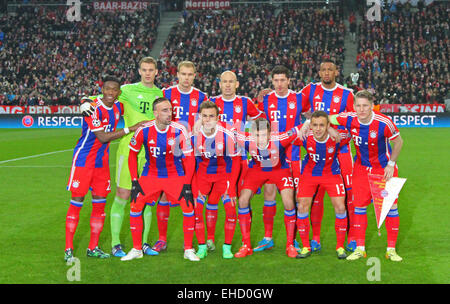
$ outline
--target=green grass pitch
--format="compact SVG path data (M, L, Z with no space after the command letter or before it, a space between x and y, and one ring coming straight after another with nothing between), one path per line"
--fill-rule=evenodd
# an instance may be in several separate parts
M335 253L334 211L326 197L324 220L322 227L322 252L305 260L291 259L285 255L285 235L282 204L278 204L274 233L275 248L243 259L222 260L221 247L223 239L223 206L219 207L216 242L218 249L196 264L183 259L182 215L180 208L172 208L169 222L168 237L168 251L155 257L146 256L140 260L121 262L117 257L106 260L88 259L85 254L89 241L90 194L86 199L74 241L75 255L80 261L80 281L75 283L213 283L288 284L313 283L449 283L450 256L449 193L450 186L449 129L440 128L424 129L400 129L405 143L399 160L400 176L408 178L399 198L400 228L397 251L405 259L400 264L385 260L386 232L383 225L380 238L377 234L373 206L368 209L369 222L366 245L368 257L380 258L380 281L368 281L367 274L375 264L367 265L368 258L352 262L336 260ZM65 221L70 195L65 189L71 165L72 150L80 133L78 129L40 129L18 130L2 129L0 133L0 199L2 211L0 215L0 283L72 283L67 278L67 273L71 266L66 265L63 259L65 240ZM254 218L252 226L252 240L254 245L263 237L262 208L262 194L255 197L252 203ZM108 198L106 210L107 216L104 229L100 239L100 246L109 253L111 248L110 239L109 212L115 191L115 186ZM121 238L128 251L132 244L128 217L125 217ZM240 228L237 224L232 250L236 253L241 241ZM113 181L115 172L114 164L117 142L111 145L111 172ZM157 228L154 208L150 242L156 242Z

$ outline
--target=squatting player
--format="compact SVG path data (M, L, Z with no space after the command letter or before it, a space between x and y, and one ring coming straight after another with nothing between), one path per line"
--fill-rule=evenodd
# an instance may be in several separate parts
M353 182L353 193L355 210L354 219L354 225L357 247L355 251L347 257L347 260L355 260L366 256L365 245L365 235L367 227L367 217L366 210L372 199L368 178L368 173L383 175L386 180L398 176L398 168L396 163L402 148L403 142L398 129L389 117L380 113L373 111L373 95L365 89L355 94L354 108L356 112L344 113L331 117L331 123L344 126L350 133L356 149L356 158L352 174ZM402 259L396 252L395 247L399 230L399 216L396 199L386 218L385 223L387 234L387 245L386 258L395 261L401 261ZM390 143L394 144L393 150Z
M336 83L336 77L340 74L335 63L331 59L326 59L321 62L319 72L321 83L311 83L302 89L301 93L305 99L309 101L310 105L311 111L323 111L330 115L338 114L344 112L353 112L353 104L354 98L352 90ZM341 148L338 155L338 158L346 190L346 199L348 214L349 229L348 234L348 244L347 249L353 252L356 247L356 242L353 235L352 222L354 212L354 208L352 202L352 193L351 176L353 165L350 144ZM323 187L319 187L318 191L314 197L313 204L311 208L311 223L313 235L311 242L311 247L313 252L321 250L320 236L322 217L323 219L323 203L325 191ZM293 151L293 154L299 154L300 151ZM296 164L292 163L293 168L297 168ZM294 171L294 180L297 180L296 176ZM341 125L337 129L344 129ZM294 150L297 148L293 146Z
M239 198L238 216L243 240L243 245L235 255L238 259L252 254L253 250L251 246L250 232L251 228L251 219L249 207L250 201L255 192L262 186L267 183L274 184L279 191L285 208L284 219L287 237L286 250L286 254L293 259L297 256L297 251L293 244L295 232L296 215L294 201L294 186L291 171L286 159L286 150L297 137L297 128L293 128L286 132L280 133L276 132L272 133L269 121L263 118L259 118L252 123L251 136L246 136L241 133L237 134L239 144L243 145L252 158L245 176L243 178L243 183Z
M130 226L133 242L133 248L120 260L125 261L143 257L142 242L142 232L143 224L142 213L146 204L154 205L163 191L170 201L180 205L183 213L184 251L184 258L193 261L200 261L192 247L195 223L194 208L194 202L191 185L195 167L195 160L190 142L190 138L187 131L181 124L172 121L172 107L170 102L167 98L163 97L155 100L153 104L155 119L137 130L131 139L129 147L130 153L128 161L132 183L130 215ZM138 178L137 160L138 154L141 149L145 151L146 162L140 178Z
M109 258L109 255L105 253L97 246L100 234L103 228L105 216L104 210L107 196L111 189L109 163L109 145L110 141L120 138L137 129L141 123L115 131L120 118L124 113L124 107L117 99L120 93L120 80L110 76L106 76L102 88L103 98L98 97L94 101L96 105L91 116L84 117L82 124L82 134L75 147L70 175L67 188L71 192L72 196L66 218L66 240L65 261L73 259L73 239L79 220L79 214L83 205L84 198L91 187L93 208L90 219L91 233L90 242L87 251L87 257Z
M233 238L237 219L235 206L236 204L236 190L237 180L239 176L241 159L237 148L233 131L227 129L225 124L219 124L219 109L217 105L210 101L205 101L200 107L200 117L202 125L197 135L192 136L192 142L196 159L196 172L194 176L193 187L196 204L195 210L196 222L195 230L199 246L197 256L203 258L207 256L207 247L205 243L205 227L203 217L203 208L207 198L208 200L207 206L209 210L214 210L217 215L218 203L218 198L221 196L225 212L224 239L223 252L222 257L228 259L233 257L231 250L231 245ZM214 240L217 216L213 220L207 211L206 217L208 240ZM210 198L216 193L216 199Z
M306 154L302 162L297 197L299 203L297 214L297 227L303 244L303 248L296 258L305 258L311 255L311 248L309 238L310 227L309 216L309 209L317 189L321 187L326 190L330 198L335 211L335 228L337 240L336 251L339 259L345 259L347 256L345 252L344 245L347 226L347 215L345 207L345 190L338 159L338 152L351 140L345 131L345 138L338 143L329 135L328 130L330 126L328 114L323 111L314 111L311 117L310 124L310 130L305 141L298 139L294 144L305 148Z

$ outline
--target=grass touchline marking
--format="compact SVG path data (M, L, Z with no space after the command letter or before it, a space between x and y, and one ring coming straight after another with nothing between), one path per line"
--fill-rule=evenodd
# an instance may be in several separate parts
M65 149L67 150L62 150L50 152L39 154L29 156L18 158L6 160L0 161L0 164L16 161L28 159L34 158L42 156L50 155L60 153L71 151L73 151L73 149ZM117 144L115 143L111 143L111 145L113 144Z

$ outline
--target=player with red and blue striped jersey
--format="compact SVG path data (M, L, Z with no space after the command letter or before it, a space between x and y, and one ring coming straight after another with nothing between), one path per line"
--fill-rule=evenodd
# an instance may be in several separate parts
M301 124L301 113L309 111L310 105L307 100L299 93L289 90L290 76L290 72L285 66L276 66L271 73L274 90L263 97L263 101L259 103L258 108L265 113L266 118L271 124L272 132L284 132L292 128ZM261 251L275 246L272 239L273 226L274 218L276 214L276 206L275 202L276 192L276 186L267 183L264 187L264 196L263 219L265 230L265 236L258 244L254 251ZM288 148L287 156L290 161L292 152L292 146Z
M164 96L171 102L173 112L172 117L172 121L182 124L188 131L192 130L194 123L197 118L200 106L207 98L206 94L193 86L194 81L196 74L196 68L193 62L189 61L182 61L178 64L177 71L178 84L162 90ZM154 251L159 252L167 248L167 233L168 221L170 214L170 206L177 206L167 200L165 193L163 193L158 203L156 213L159 236L158 240L152 248Z
M132 127L116 130L117 125L124 112L123 106L117 99L120 93L120 80L110 76L106 76L102 87L103 97L97 97L94 101L96 105L91 116L84 117L82 123L82 134L75 147L73 157L71 170L67 188L72 193L72 197L66 219L66 242L65 261L73 260L73 239L79 220L79 214L83 205L84 198L88 191L91 190L93 207L90 220L91 228L91 238L87 253L88 257L106 258L110 256L97 247L100 234L103 228L105 216L104 209L107 196L111 190L109 162L109 147L110 141L123 137L131 131L135 131L142 123L138 123Z
M367 227L367 221L366 208L371 202L372 198L368 178L368 173L382 175L387 180L394 176L398 177L398 169L396 162L402 148L403 142L398 129L389 117L380 113L373 111L373 95L369 92L365 90L358 92L355 96L355 100L354 104L355 112L346 113L342 113L335 117L331 117L331 123L338 125L344 126L350 133L356 149L356 157L352 175L353 181L353 196L355 208L354 223L354 227L357 246L356 250L346 259L350 260L355 260L366 256L365 247L365 234ZM387 247L386 258L395 261L401 261L402 259L396 252L395 247L399 229L399 217L396 200L391 208L385 221L387 233ZM390 143L395 144L392 150Z
M323 111L330 115L338 114L344 112L352 112L354 99L353 91L335 82L339 72L334 61L325 58L320 65L319 74L321 81L320 83L310 83L301 90L302 95L309 101L312 112L317 111ZM349 143L341 149L338 155L341 171L343 177L346 190L346 201L348 213L349 226L348 237L348 244L347 248L352 251L356 248L356 242L354 239L351 222L353 218L354 210L352 202L352 188L351 175L353 167L353 163L351 149ZM313 204L311 208L311 221L313 236L311 243L312 251L319 251L321 247L320 240L321 223L323 216L323 203L325 190L320 187L314 197ZM299 174L298 170L294 172L294 180L298 180L297 178ZM340 130L346 129L341 126L332 126ZM293 168L298 168L299 166L293 163ZM297 149L294 145L293 149Z
M337 239L336 251L339 259L345 259L346 255L344 247L345 237L347 226L347 214L345 208L345 190L338 159L339 150L347 145L350 140L350 136L347 136L347 131L342 132L343 141L338 142L329 135L328 130L330 126L328 114L323 111L316 111L311 115L310 130L305 140L297 140L294 144L305 147L306 154L302 162L297 198L299 203L297 217L297 226L303 245L302 250L297 257L300 258L307 258L311 253L311 247L309 239L309 209L312 203L314 194L320 186L327 191L335 210L336 215L335 228ZM298 153L295 157L301 157Z
M236 212L235 208L236 200L236 190L237 180L239 176L241 159L237 148L233 131L229 130L219 123L219 110L217 105L210 101L205 101L200 108L200 117L202 125L197 135L192 136L194 152L196 159L196 172L194 176L193 189L196 202L195 214L196 216L196 225L195 229L199 246L197 253L198 257L203 258L207 256L207 246L205 243L205 227L203 217L203 207L208 196L206 218L207 236L207 240L210 244L214 244L215 238L215 230L217 219L218 200L221 196L224 205L225 213L225 229L223 251L223 258L229 259L233 257L231 250L231 246L236 224Z
M286 158L286 150L297 137L297 128L293 128L287 132L280 133L276 132L271 133L271 129L269 121L264 118L259 118L252 123L252 131L250 136L246 136L246 134L238 133L238 144L244 147L251 157L248 170L242 180L243 183L239 198L239 207L238 217L243 238L243 245L235 257L244 257L253 253L251 245L250 234L251 219L249 207L250 201L252 197L259 187L267 183L274 184L279 190L285 209L285 224L287 236L286 253L289 257L296 257L297 251L293 244L295 233L295 222L294 187L290 168Z
M169 200L180 205L183 213L184 251L184 258L193 261L200 261L192 247L192 243L195 223L194 210L194 203L191 186L192 179L195 168L195 160L189 135L184 126L179 123L171 121L172 115L172 107L170 101L166 98L162 97L155 100L153 104L153 111L156 119L148 123L136 131L130 142L130 154L128 162L132 181L132 199L130 215L130 226L133 242L133 249L120 260L125 261L143 257L142 244L142 231L143 225L142 212L146 204L153 206L163 191ZM137 156L142 147L145 152L146 163L141 175L138 179L137 162Z

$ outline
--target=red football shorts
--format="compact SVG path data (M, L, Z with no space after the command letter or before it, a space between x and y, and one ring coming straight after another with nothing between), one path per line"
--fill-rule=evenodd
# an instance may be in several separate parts
M73 166L70 175L67 187L67 190L72 192L72 197L84 197L90 189L93 195L102 197L106 197L111 191L110 172L109 167L96 168L92 168L80 167Z
M355 163L352 176L353 181L353 202L355 207L366 207L371 203L372 199L368 178L369 173L373 174L384 175L384 168L372 168L363 166L359 164ZM395 166L393 177L398 177L398 168L399 167ZM396 204L397 200L393 203Z
M162 192L166 193L167 200L174 204L178 204L181 206L183 213L188 213L193 212L194 208L189 203L189 207L184 199L178 200L185 181L185 177L178 177L161 178L154 176L141 176L139 179L139 183L145 195L138 194L136 202L131 203L131 212L141 212L148 201L147 205L153 205L159 198Z
M345 187L348 189L348 188L352 188L352 181L353 161L351 151L343 153L339 152L338 155L338 160L340 165L341 173Z
M272 171L268 172L262 171L259 169L255 169L249 168L245 176L242 181L243 184L241 189L248 189L255 193L257 189L261 187L265 184L275 184L280 192L285 189L294 189L294 185L292 176L290 168L282 169L276 169Z
M199 192L203 195L207 196L213 191L217 193L224 194L228 189L227 179L226 179L225 175L207 174L201 174L197 173L194 175L192 188L193 188L194 197L197 197Z
M319 187L323 188L328 193L329 197L344 197L346 193L343 181L341 175L317 176L308 176L302 175L299 182L299 187L297 197L313 197Z

